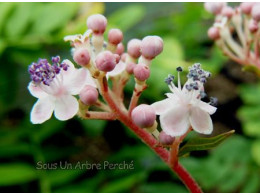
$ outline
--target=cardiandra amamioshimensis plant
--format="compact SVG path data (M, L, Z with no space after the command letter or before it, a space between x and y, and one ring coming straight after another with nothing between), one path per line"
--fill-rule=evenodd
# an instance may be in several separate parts
M67 36L63 39L70 42L73 48L72 52L74 61L82 68L76 68L70 60L61 60L59 56L51 58L51 63L44 59L40 59L28 67L31 78L28 88L31 94L38 99L31 112L31 123L40 124L51 118L53 111L56 118L63 121L71 118L77 115L83 119L119 120L127 126L144 142L159 155L162 160L177 174L191 192L201 192L200 187L191 176L178 162L178 157L194 150L208 149L216 145L234 131L211 138L193 139L193 144L189 145L189 141L182 148L178 147L188 133L193 130L199 133L208 135L212 133L213 127L210 115L216 111L216 98L210 98L209 104L201 100L205 98L204 85L210 73L202 69L199 62L190 67L186 82L182 87L179 75L182 70L181 66L177 68L178 76L177 87L173 81L175 76L169 75L165 80L171 92L166 94L167 98L151 105L144 104L137 106L138 100L142 92L147 88L146 81L150 76L150 66L153 59L163 51L163 40L157 36L147 36L141 40L135 39L130 40L127 45L127 52L124 54L123 33L118 29L110 29L108 33L108 42L104 42L104 32L108 21L104 16L97 14L89 17L87 21L88 30L82 35L73 35ZM135 85L129 106L124 104L124 87L132 75L135 79ZM161 132L157 128L156 115L160 116ZM109 78L112 83L112 88L108 84ZM79 95L79 100L74 96ZM104 101L100 100L100 95Z

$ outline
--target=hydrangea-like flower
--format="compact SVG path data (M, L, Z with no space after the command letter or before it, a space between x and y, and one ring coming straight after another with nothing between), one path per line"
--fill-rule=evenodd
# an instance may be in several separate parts
M200 64L195 64L189 68L189 74L187 75L188 79L183 88L181 87L180 78L178 78L178 87L175 86L173 82L174 76L170 75L165 81L169 86L172 93L167 93L167 98L164 100L155 103L151 105L155 110L157 115L160 115L160 123L163 130L166 134L174 137L183 135L189 130L190 126L196 131L203 134L211 134L213 129L212 121L210 117L211 114L215 113L216 107L209 105L215 103L216 99L212 98L212 100L209 104L200 100L205 97L205 94L203 85L206 81L206 80L211 74L201 69ZM180 67L176 69L179 72L183 70Z
M34 97L38 98L38 101L34 105L31 112L31 122L34 124L39 124L44 122L50 118L53 112L56 118L60 120L67 120L71 118L77 114L79 107L77 99L72 95L78 95L86 83L87 75L87 70L82 68L80 69L75 69L73 63L68 60L64 60L61 64L60 61L60 57L56 57L52 58L52 65L45 59L41 59L36 63L32 63L29 67L29 71L32 80L29 84L28 88L30 92Z

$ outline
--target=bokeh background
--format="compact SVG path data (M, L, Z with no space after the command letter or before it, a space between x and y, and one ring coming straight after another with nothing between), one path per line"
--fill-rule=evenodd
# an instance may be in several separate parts
M183 66L186 71L188 66L195 62L201 62L204 68L212 72L214 76L205 84L209 96L214 96L219 99L218 112L212 116L214 123L214 136L235 128L236 133L215 149L208 151L192 152L189 157L181 158L181 162L197 180L205 192L260 192L260 85L259 80L254 74L241 71L241 66L223 56L211 40L207 36L207 29L212 25L213 16L203 10L203 3L0 3L0 182L0 192L187 192L186 188L161 160L131 132L117 121L112 122L100 121L83 121L76 117L66 122L61 122L53 118L41 125L31 125L29 117L30 111L36 99L29 94L27 87L30 80L27 70L29 64L39 58L49 58L58 54L63 58L71 59L69 43L63 43L63 36L72 34L83 33L86 29L85 21L88 16L94 13L102 13L108 18L109 28L114 27L120 28L124 33L124 43L133 38L142 38L147 35L158 35L163 38L165 45L163 53L154 60L152 66L152 75L148 83L150 88L143 93L140 102L152 103L164 99L164 94L168 89L163 79L170 73L174 75L176 66ZM58 170L36 170L36 164L40 161L44 163L67 162L74 163L78 162L101 163L106 160L112 163L134 162L134 170ZM129 82L126 89L126 97L130 98L133 87L133 82Z

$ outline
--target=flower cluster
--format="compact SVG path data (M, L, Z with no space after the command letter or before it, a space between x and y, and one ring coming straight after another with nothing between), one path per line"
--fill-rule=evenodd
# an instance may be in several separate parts
M215 22L212 27L208 31L208 35L211 39L215 41L218 46L223 52L226 55L233 60L242 65L250 65L255 67L260 68L259 48L260 46L260 4L258 3L246 2L242 3L237 7L233 8L222 2L217 3L209 2L204 4L206 10L215 15Z

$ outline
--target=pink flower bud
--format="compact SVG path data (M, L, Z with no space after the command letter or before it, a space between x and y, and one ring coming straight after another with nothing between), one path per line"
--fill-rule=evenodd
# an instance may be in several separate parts
M222 8L226 6L226 3L222 2L208 2L204 3L204 8L209 12L216 15L221 13Z
M111 29L108 34L108 39L109 43L113 44L114 45L118 45L123 39L123 34L121 30L117 29Z
M99 14L94 14L96 15L91 15L87 20L87 24L88 28L92 30L95 34L103 34L106 28L107 24L107 20L103 15Z
M127 45L127 50L128 54L134 58L139 58L141 54L140 48L141 46L141 40L135 39L133 39L129 41Z
M137 65L133 62L128 62L126 65L126 70L129 74L133 74L134 70L134 69Z
M114 54L109 51L104 51L97 55L95 62L96 62L96 67L100 70L106 72L112 71L115 67L117 63L116 62L116 58Z
M226 18L231 18L235 12L232 7L228 6L227 6L223 7L223 8L221 12L222 15L228 17Z
M131 114L132 119L134 123L138 126L142 128L150 127L153 126L154 123L156 119L156 115L154 110L151 106L144 104L142 104L133 109L133 110Z
M121 56L121 61L125 62L127 57L127 53L123 53Z
M123 43L119 43L117 46L116 50L116 54L120 55L121 56L124 52L124 47Z
M213 40L216 40L220 38L220 36L219 29L216 27L211 27L208 31L208 37Z
M144 64L142 63L137 64L134 68L134 72L135 78L136 78L140 81L144 81L148 79L150 75L150 68Z
M257 21L256 21L252 19L249 21L249 29L251 33L255 33L258 29L258 25Z
M253 2L244 2L240 4L240 9L241 7L242 12L248 15L251 13L252 8L255 3Z
M97 89L92 86L88 85L86 85L81 91L79 95L81 101L86 105L91 105L95 103L97 101L98 97L98 93Z
M175 139L175 138L169 135L168 135L163 131L161 131L159 135L159 140L161 144L167 145L171 145Z
M141 45L141 52L142 56L143 56L148 59L152 59L156 57L158 55L163 51L163 41L160 37L156 36L147 36L142 40Z
M114 56L116 60L116 64L118 64L120 60L120 56L118 54L114 54Z
M78 64L82 66L86 66L85 65L89 64L90 60L90 56L88 51L87 48L83 47L79 48L77 48L74 53L73 56L74 61Z
M257 21L258 23L260 20L260 4L255 4L253 7L251 12L253 19Z

